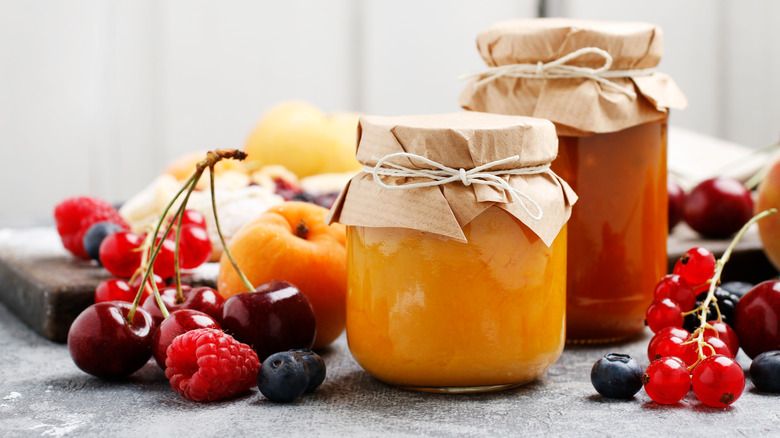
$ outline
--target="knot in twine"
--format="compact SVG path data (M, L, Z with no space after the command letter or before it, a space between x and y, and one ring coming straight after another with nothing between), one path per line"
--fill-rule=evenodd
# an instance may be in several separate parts
M484 164L468 170L463 168L457 169L446 166L422 156L404 152L399 152L388 155L379 160L375 166L364 166L363 171L372 174L374 182L385 189L398 190L444 185L453 182L460 181L466 186L473 184L482 184L508 191L513 199L535 220L540 220L543 214L541 206L525 193L511 186L507 180L500 176L505 175L529 175L545 173L550 169L550 163L534 166L501 170L487 170L509 163L519 161L520 157L516 155ZM423 169L418 169L402 166L388 161L397 157L404 157L421 161L433 168ZM380 176L416 178L424 178L430 180L400 185L389 185L382 181ZM523 199L530 203L535 213L527 206Z
M617 70L609 70L613 62L612 56L605 50L595 47L584 47L547 63L541 62L534 64L512 64L493 67L480 72L463 75L459 79L481 78L474 83L474 88L478 88L500 77L530 78L545 79L570 78L584 78L591 79L601 84L619 91L632 99L636 99L636 93L631 89L622 86L606 78L620 78L651 75L655 69ZM572 60L588 54L596 54L603 58L604 64L598 68L581 67L566 64Z

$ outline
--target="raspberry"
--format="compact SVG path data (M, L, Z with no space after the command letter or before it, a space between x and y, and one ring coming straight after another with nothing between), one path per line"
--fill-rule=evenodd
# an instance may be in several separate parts
M256 384L260 362L257 355L248 345L238 342L231 336L217 329L205 328L190 331L176 337L167 350L165 375L170 381L171 387L184 397L194 401L212 401L233 396L249 389Z
M98 222L112 222L125 229L129 228L128 224L120 217L118 211L106 201L92 197L81 196L67 199L63 201L55 207L54 214L58 232L65 248L75 256L84 259L90 259L83 245L83 238L90 226Z

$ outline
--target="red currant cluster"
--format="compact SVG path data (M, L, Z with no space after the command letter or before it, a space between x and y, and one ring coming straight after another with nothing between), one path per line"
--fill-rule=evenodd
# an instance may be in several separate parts
M653 301L646 311L646 323L655 334L648 346L648 356L651 362L642 378L645 390L650 398L659 403L667 404L679 402L692 387L698 399L709 406L720 407L727 406L739 398L745 388L745 376L741 366L733 360L739 349L739 341L733 329L723 321L714 292L720 275L720 266L712 253L704 248L699 247L688 250L675 265L673 273L662 278L655 288ZM699 323L692 333L682 328L685 315L697 315ZM706 298L697 306L696 296L703 289L708 291ZM712 303L717 316L713 321L705 319Z

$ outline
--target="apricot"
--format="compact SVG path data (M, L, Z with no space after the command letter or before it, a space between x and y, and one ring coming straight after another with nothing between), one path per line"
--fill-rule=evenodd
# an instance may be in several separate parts
M261 119L252 131L243 149L248 153L247 162L252 169L268 165L282 165L294 173L300 178L323 173L338 173L356 170L361 167L355 157L355 149L359 114L341 112L328 115L315 106L305 102L291 101L278 104L270 109Z
M780 211L780 159L776 159L772 164L757 190L757 195L754 210L757 213L772 208L776 208ZM766 217L757 222L759 235L766 255L775 268L780 269L780 214L775 214Z
M313 204L302 202L286 202L273 207L253 221L240 228L227 246L238 266L252 284L256 286L273 281L286 281L296 286L312 304L316 325L314 348L327 346L344 331L346 316L346 228L340 224L325 225L325 219L329 210ZM222 254L217 281L218 292L226 299L234 294L247 292L247 288L241 281L226 254Z

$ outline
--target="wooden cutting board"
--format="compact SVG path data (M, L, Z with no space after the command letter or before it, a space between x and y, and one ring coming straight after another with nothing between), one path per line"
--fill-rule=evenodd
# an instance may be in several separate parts
M82 310L93 303L94 290L101 281L110 277L109 273L95 263L74 258L63 247L55 228L31 228L27 229L0 229L0 300L22 320L43 337L58 342L66 342L69 326ZM751 229L738 246L724 272L723 281L739 280L756 283L778 275L764 255L756 231ZM682 225L677 227L668 242L670 271L678 258L688 249L694 246L703 246L720 255L728 245L727 241L703 241L690 229ZM213 286L218 272L218 264L208 263L182 278L188 284Z
M27 229L0 229L0 300L23 321L43 337L58 342L66 342L68 329L80 312L94 302L94 292L98 284L112 275L94 262L77 259L65 250L55 228L31 228ZM214 286L217 272L217 264L209 263L183 277L183 282L194 285Z

